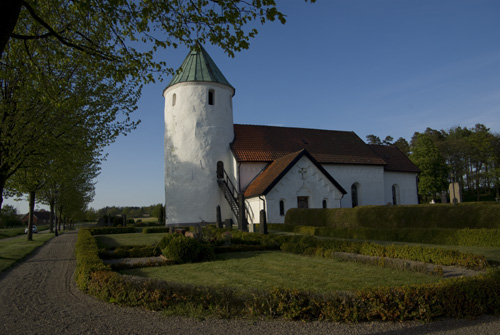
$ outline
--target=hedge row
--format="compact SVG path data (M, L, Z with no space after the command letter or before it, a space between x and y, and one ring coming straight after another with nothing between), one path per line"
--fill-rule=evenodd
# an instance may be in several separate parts
M161 252L160 248L156 245L140 245L136 246L120 246L112 250L104 249L99 249L99 257L102 259L109 259L132 258L149 257L160 256Z
M324 320L356 322L366 320L430 320L440 317L469 317L500 312L500 271L491 271L480 276L445 280L436 284L362 290L348 293L314 294L296 290L284 289L241 291L229 288L216 288L195 286L121 275L108 269L98 257L97 244L88 230L81 229L79 233L76 250L77 262L77 282L80 289L106 301L132 306L141 306L151 310L168 310L187 314L196 311L204 315L223 317L268 317L295 320Z
M168 233L170 230L170 228L164 227L147 227L142 229L142 233L146 234L155 233Z
M468 253L464 253L454 250L427 247L404 245L384 245L366 242L357 242L338 240L320 240L312 237L302 236L290 237L289 241L282 243L280 247L283 251L295 253L299 254L310 253L309 248L324 250L324 253L343 252L372 256L402 259L449 266L460 266L472 269L484 269L488 267L488 263L485 256ZM322 252L316 252L319 256Z
M91 235L112 234L133 233L137 232L135 227L96 227L94 228L86 228L86 230L90 231Z
M300 225L336 228L398 228L477 228L500 229L500 203L462 203L457 205L449 204L381 206L361 206L354 208L316 209L291 209L286 212L285 223Z
M500 229L487 229L485 228L477 229L423 228L395 228L391 229L359 228L338 228L318 227L283 224L270 224L269 229L288 232L292 232L304 235L322 236L336 238L341 238L363 240L397 241L402 242L451 245L488 247L500 247Z

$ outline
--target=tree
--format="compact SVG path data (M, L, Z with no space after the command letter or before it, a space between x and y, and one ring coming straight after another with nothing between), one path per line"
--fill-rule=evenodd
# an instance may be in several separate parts
M436 194L440 193L447 188L448 169L445 160L434 143L430 135L425 133L415 135L412 142L412 152L410 156L411 161L422 171L419 176L418 191L421 196L430 197L434 200L436 199Z
M153 55L158 49L182 44L191 47L197 43L203 44L207 41L220 47L232 57L237 50L248 49L250 39L256 36L258 32L255 28L250 29L246 26L253 21L262 23L278 20L285 24L285 15L277 10L275 0L222 1L197 0L193 1L173 0L152 0L148 1L118 0L114 1L104 0L48 0L39 2L32 0L5 0L0 3L0 58L9 40L15 39L25 40L38 39L49 39L56 40L61 48L70 48L94 57L121 64L127 74L139 73L146 67L165 71L165 62L155 62ZM96 32L106 30L111 37L108 42L96 42L93 38ZM36 33L29 33L19 28L19 21L24 21L26 25L39 28ZM147 42L151 47L142 51L136 42Z
M80 150L82 145L91 147L95 154L99 155L105 145L113 142L118 135L127 133L136 127L138 122L130 120L130 114L135 110L141 87L134 79L122 84L114 79L115 74L79 53L70 54L65 57L51 51L50 40L32 40L34 41L10 42L0 65L0 209L2 204L2 192L8 179L14 175L19 169L27 166L30 159L37 157L30 162L40 161L41 158L48 158L56 152L64 155L71 147ZM106 36L95 36L102 38Z
M373 145L381 145L382 143L382 142L378 136L371 134L370 134L366 136L366 137L368 144Z
M409 156L410 152L410 146L408 142L402 137L398 138L393 144L395 146L402 152L407 156Z
M162 74L174 71L163 61L156 61L153 56L159 48L176 47L181 44L191 47L204 42L209 42L220 47L231 56L236 52L249 47L248 41L257 34L257 30L245 28L252 21L266 22L278 20L285 23L285 16L276 9L275 0L228 1L211 1L153 0L149 1L119 0L114 1L98 0L49 0L45 1L21 0L8 0L0 2L0 92L0 209L3 201L2 193L6 182L32 155L41 155L50 140L61 136L75 125L88 128L87 136L82 139L92 141L101 148L110 143L119 135L134 129L137 124L130 120L130 114L136 107L136 103L140 95L140 82L155 80L152 71ZM66 127L57 127L58 132L48 130L61 120L67 121ZM124 116L121 121L117 121L119 115ZM143 43L149 43L145 49Z

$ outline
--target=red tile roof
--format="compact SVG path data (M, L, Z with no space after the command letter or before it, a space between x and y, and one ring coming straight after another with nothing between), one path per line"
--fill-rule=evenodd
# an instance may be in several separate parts
M394 146L380 145L370 145L373 151L386 161L387 165L383 168L387 171L412 172L419 173L420 171L418 167L402 152L398 148Z
M311 161L335 186L341 193L346 194L346 192L330 174L309 154L307 150L303 150L283 156L275 160L266 167L248 186L244 193L244 198L250 198L262 195L266 195L297 162L300 158L304 156L308 157Z
M305 149L320 163L379 165L386 165L385 161L377 154L353 132L284 127L234 124L235 138L231 146L238 162L271 162L283 156Z

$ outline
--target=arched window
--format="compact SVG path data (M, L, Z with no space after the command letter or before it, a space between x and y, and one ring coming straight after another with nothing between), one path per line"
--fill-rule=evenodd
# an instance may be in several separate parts
M172 106L175 106L176 102L176 94L174 93L172 97Z
M393 186L392 184L392 201L393 205L397 205L399 203L398 198L399 198L398 185L394 184Z
M210 105L214 105L215 103L215 91L212 89L210 89L208 93L208 104Z
M280 216L284 216L285 214L285 207L284 200L280 200L279 203L279 208Z
M357 207L359 203L358 198L358 188L357 184L352 184L351 188L351 192L352 208Z
M325 209L327 208L327 199L324 199L322 202L322 208Z

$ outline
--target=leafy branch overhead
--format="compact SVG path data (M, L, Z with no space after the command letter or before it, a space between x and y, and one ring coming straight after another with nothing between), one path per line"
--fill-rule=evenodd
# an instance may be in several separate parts
M199 43L210 43L218 46L233 58L236 52L249 48L249 40L259 34L255 26L271 21L286 22L286 16L278 10L274 0L231 1L227 0L145 0L141 1L127 0L48 0L44 1L22 0L5 0L0 5L0 36L0 56L2 55L9 40L51 39L57 41L59 45L54 45L54 51L64 53L69 49L77 50L100 61L104 60L119 66L123 75L141 76L145 80L152 80L151 71L174 72L164 61L155 60L154 53L160 49L183 45L191 47ZM106 39L96 39L95 36L106 36Z

